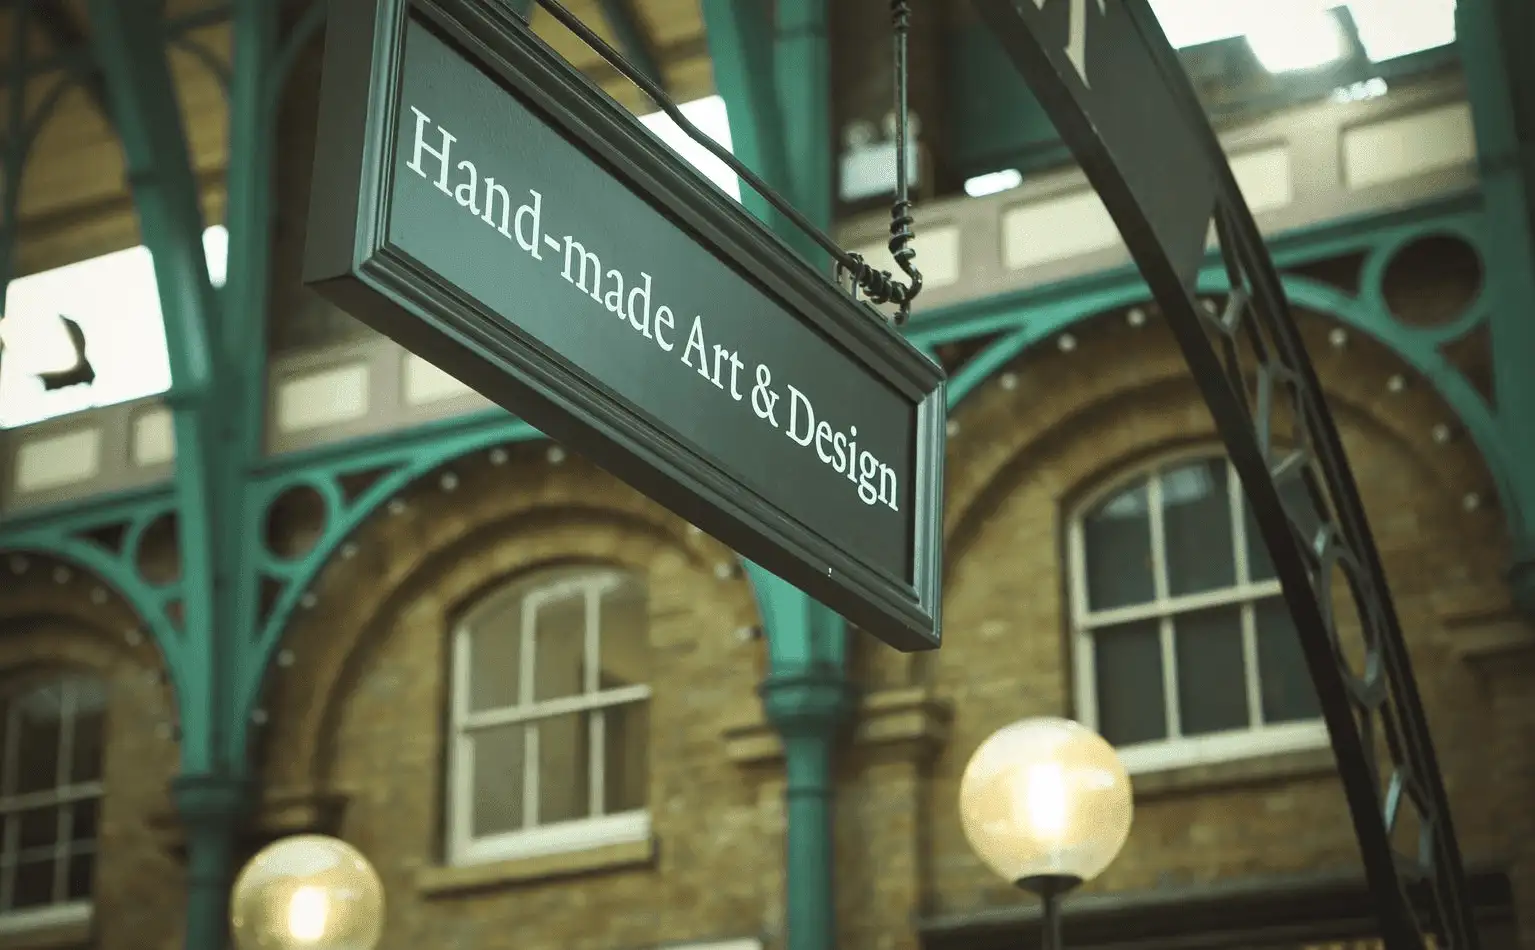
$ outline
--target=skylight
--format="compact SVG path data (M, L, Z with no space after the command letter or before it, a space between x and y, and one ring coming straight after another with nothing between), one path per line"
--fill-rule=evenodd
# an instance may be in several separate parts
M1455 40L1455 0L1149 0L1171 43L1178 49L1245 35L1264 67L1276 72L1313 68L1339 59L1345 51L1335 18L1327 13L1341 7L1347 8L1357 28L1361 45L1371 62L1380 62L1447 45Z
M727 193L739 201L740 187L738 176L703 146L696 142L662 111L640 116L640 121L693 167ZM726 106L722 97L715 95L681 104L680 109L686 118L707 136L733 154L733 147Z
M162 393L169 388L171 380L165 333L150 253L143 245L10 281L5 300L4 328L5 350L0 353L0 428L13 428L88 409L109 406ZM92 383L47 392L35 372L41 366L55 362L60 344L57 318L62 315L76 322L84 335L86 355L97 375ZM222 225L206 230L203 242L214 284L222 286L227 265L228 237Z

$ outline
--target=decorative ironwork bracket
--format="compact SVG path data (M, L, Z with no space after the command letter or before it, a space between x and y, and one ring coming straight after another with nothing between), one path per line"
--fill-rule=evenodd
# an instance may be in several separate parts
M1145 0L1090 4L1082 0L974 0L977 10L1003 44L1100 195L1171 326L1220 432L1276 568L1327 723L1387 948L1422 950L1431 934L1450 950L1473 950L1478 944L1449 808L1397 616L1348 461L1268 251L1188 78ZM1194 293L1213 221L1231 289L1223 311L1203 308ZM1434 897L1421 920L1405 894L1409 882L1425 883ZM1409 855L1394 847L1409 810L1417 812L1417 836ZM1356 617L1345 620L1338 607L1352 598Z

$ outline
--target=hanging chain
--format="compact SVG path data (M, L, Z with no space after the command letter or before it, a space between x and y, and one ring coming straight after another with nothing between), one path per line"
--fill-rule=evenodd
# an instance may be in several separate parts
M911 245L914 235L908 184L908 87L907 42L910 26L910 0L892 0L896 117L897 177L896 200L892 206L890 250L901 270L910 278L910 284L899 283L889 271L876 271L857 254L845 250L728 150L697 128L659 84L643 73L558 0L537 0L538 4L597 53L656 104L686 135L725 165L778 212L831 256L837 265L838 281L851 274L855 290L874 304L894 303L898 309L892 321L899 327L908 320L912 303L922 289L922 276L912 264L916 251Z

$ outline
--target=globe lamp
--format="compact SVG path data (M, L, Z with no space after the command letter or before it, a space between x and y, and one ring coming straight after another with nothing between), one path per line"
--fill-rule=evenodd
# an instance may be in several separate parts
M231 899L231 929L238 950L374 950L381 937L384 903L382 883L374 868L357 849L338 839L315 835L298 835L278 840L257 853L237 876Z
M1132 798L1129 776L1112 746L1090 728L1066 719L1045 717L1021 720L996 731L980 745L965 768L959 794L961 820L968 842L984 863L1010 883L1039 895L1044 903L1044 943L1047 950L1059 947L1058 897L1102 873L1123 847L1131 826Z

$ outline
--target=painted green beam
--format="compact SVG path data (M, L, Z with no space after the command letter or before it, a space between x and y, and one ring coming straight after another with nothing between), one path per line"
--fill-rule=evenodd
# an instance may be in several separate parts
M646 78L664 89L666 85L665 77L652 35L644 23L633 0L600 0L600 10L616 37L620 51Z
M526 21L530 20L535 4L536 0L508 0L508 4L514 13Z
M85 47L89 41L83 25L65 4L63 0L40 0L34 9L33 20L55 51L65 51ZM93 66L87 70L81 78L82 87L108 122L112 121L111 108L100 67Z
M774 28L769 5L765 0L702 0L702 10L717 91L726 105L734 155L777 190L790 186L783 136L784 124L775 78ZM743 206L780 235L787 237L787 222L743 181L741 188Z
M1535 438L1535 375L1528 370L1535 361L1535 140L1535 65L1515 47L1514 37L1526 36L1535 23L1526 0L1464 0L1457 6L1456 23L1476 136L1488 239L1483 245L1487 289L1492 301L1490 320L1494 397L1503 445L1512 472L1512 497L1505 500L1512 536L1511 585L1515 600L1527 616L1535 616Z

